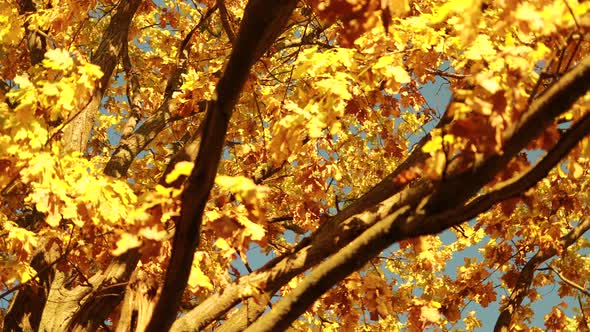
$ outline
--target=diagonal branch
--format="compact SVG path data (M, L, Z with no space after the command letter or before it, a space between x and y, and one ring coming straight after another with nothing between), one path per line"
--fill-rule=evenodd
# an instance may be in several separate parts
M497 203L507 199L515 197L529 189L548 174L551 169L557 165L578 142L590 132L590 114L586 114L583 118L563 134L561 138L549 152L545 157L534 166L520 175L500 183L495 186L491 191L472 200L462 208L460 214L448 214L445 216L452 219L457 218L464 220L468 220L487 210Z
M428 194L432 189L429 185L411 189L393 180L404 171L425 162L427 157L420 148L430 139L427 135L415 148L413 153L391 174L356 201L330 220L323 224L312 236L301 241L292 252L273 260L258 271L241 279L236 283L226 288L223 293L213 295L196 308L179 319L178 326L186 324L190 321L196 322L197 326L206 326L211 318L223 314L240 301L240 288L260 280L265 280L264 290L277 289L296 275L319 263L324 258L334 253L348 243L378 219L366 223L352 217L381 202L388 197L393 197L394 201L403 202L402 196L415 196ZM536 123L546 123L553 118L547 114L547 109L555 106L559 113L566 111L561 106L562 94L559 89L553 89L551 95L555 100L549 105L545 98L536 102L523 120L529 119L528 126L520 125L522 131L526 131ZM466 220L487 209L500 200L500 196L493 199L494 193L474 201L464 209L447 212L449 219L441 218L441 222L454 221L458 218ZM588 76L588 59L571 74L562 79L561 85L566 92L579 81L587 83L584 79ZM383 203L379 211L395 208L395 204L389 200ZM438 127L449 124L450 118L446 112ZM498 162L498 157L487 161L493 165ZM463 186L460 181L456 181L457 191ZM518 183L514 187L503 189L509 191L523 184ZM520 141L519 146L525 146L527 142ZM579 76L577 81L572 81L573 76ZM264 305L260 305L258 309L264 311ZM538 167L545 167L547 160ZM517 153L516 149L512 149L512 155ZM432 230L433 234L443 229ZM515 136L512 130L509 138ZM454 222L444 228L454 226ZM510 159L506 158L503 162L507 163ZM398 194L405 189L404 195ZM537 116L530 116L533 111ZM501 164L495 167L502 169ZM376 212L380 215L387 212ZM547 118L540 120L538 116ZM467 173L467 178L472 175ZM338 238L333 236L339 234Z
M276 304L270 312L257 320L248 330L253 331L269 331L286 327L301 314L322 294L335 284L360 267L385 248L395 242L422 235L438 233L465 220L456 216L462 216L462 204L472 195L476 193L520 151L533 139L556 117L570 108L573 103L590 89L590 57L587 57L574 69L548 90L546 94L535 102L519 123L509 130L505 136L506 148L501 155L495 155L475 165L474 170L460 171L450 169L450 177L438 183L417 186L417 191L404 202L393 203L395 196L383 202L376 213L367 211L359 215L356 219L357 224L373 225L336 254L321 264L299 284L298 288ZM588 116L575 128L582 128L578 141L588 132ZM391 207L386 215L382 216L383 206ZM354 229L356 235L364 230Z
M562 281L571 287L579 291L588 297L590 297L590 291L573 281L564 276L563 273L558 270L550 265L549 264L549 269L555 273Z
M111 263L104 272L97 274L91 278L91 283L96 286L96 291L83 302L81 307L75 314L70 325L72 329L79 328L86 329L91 322L104 321L100 319L96 319L97 315L104 315L110 313L122 299L122 295L140 257L138 248L130 250L121 256L115 257ZM188 55L181 51L189 46L190 38L198 28L194 28L183 41L180 48L179 59L175 73L168 81L165 97L168 101L162 106L167 109L172 93L179 83L182 68L185 64ZM124 159L123 163L120 158L121 154L115 153L105 168L105 174L118 177L125 174L131 162L142 149L136 149L132 158ZM168 113L163 111L147 120L137 131L125 138L129 141L138 141L137 137L152 132L154 136L160 131L153 129L158 127L159 123L165 124L165 118L160 115ZM129 78L131 102L132 107L138 107L136 99L140 83L134 80L134 76L130 74ZM131 65L128 55L123 54L123 65L128 72ZM214 9L212 9L205 16L209 17ZM203 21L207 20L204 16ZM116 294L115 296L107 294Z
M236 305L243 299L248 297L241 291L244 287L255 284L261 289L273 293L295 276L318 264L321 260L337 251L354 238L347 236L357 234L352 229L357 230L361 227L369 227L365 224L349 226L353 216L378 204L388 197L394 196L402 202L402 197L398 194L408 186L399 184L394 180L399 175L413 166L422 163L428 155L423 153L421 148L429 139L431 135L426 135L416 146L413 153L391 174L387 176L378 184L335 216L323 224L309 237L304 239L292 250L283 255L272 260L253 273L241 278L236 282L226 287L222 293L216 293L210 296L198 306L178 319L172 327L172 331L182 331L194 328L198 330L202 329L218 317L224 314ZM267 303L262 302L253 304L246 309L242 307L240 311L248 310L247 317L257 316L265 310ZM436 127L444 126L449 123L450 117L445 116ZM409 189L405 195L410 195L413 189ZM334 234L343 235L335 238ZM351 228L347 233L343 230Z

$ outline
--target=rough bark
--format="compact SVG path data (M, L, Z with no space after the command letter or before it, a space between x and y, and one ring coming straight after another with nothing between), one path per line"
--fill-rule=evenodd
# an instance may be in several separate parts
M155 304L156 295L158 288L157 281L142 270L138 269L134 273L126 289L120 315L120 319L115 330L119 332L144 331L151 317Z
M322 260L337 251L352 238L338 238L339 242L334 244L335 234L343 236L354 233L342 232L349 225L345 221L349 218L380 203L387 198L396 194L406 187L393 181L397 176L414 165L422 163L427 156L420 148L429 140L430 135L426 135L416 146L413 153L391 174L386 177L362 196L325 223L309 237L301 241L292 251L274 259L250 275L242 277L238 281L224 289L222 293L213 294L197 307L175 321L172 327L171 331L189 331L200 330L209 324L216 318L224 314L242 300L245 296L241 295L240 289L252 284L259 284L262 289L273 293L295 276L314 266ZM267 308L268 302L247 308L241 308L238 317L245 315L247 309L252 316L255 310L258 316ZM436 127L441 127L449 123L450 117L444 116Z
M392 181L402 172L425 161L429 157L420 150L421 143L399 168L357 201L328 221L310 237L301 242L293 251L272 261L259 270L237 281L222 292L214 294L196 308L174 322L172 330L200 330L246 298L239 292L244 285L256 284L269 297L294 276L320 263L296 290L282 301L268 314L251 324L265 309L268 302L262 299L257 303L246 297L251 305L245 306L224 324L223 331L238 331L250 326L250 330L260 331L286 328L320 295L383 249L396 241L425 234L436 233L474 217L497 203L529 188L546 175L590 129L590 117L586 116L568 131L544 159L521 176L500 184L487 193L467 202L520 151L550 123L590 88L590 61L586 58L576 69L564 77L535 102L518 124L505 133L505 154L493 156L475 165L467 172L449 164L449 176L442 180L421 179L406 185ZM121 331L141 330L149 324L150 331L166 330L176 316L178 302L186 284L194 250L197 246L201 217L218 165L231 112L251 67L273 41L296 4L296 0L276 3L269 0L251 0L248 5L230 60L217 88L217 99L208 107L201 146L197 151L197 135L192 137L189 151L181 151L174 160L192 160L198 151L197 163L182 197L183 209L177 224L173 254L160 300L153 315L155 288L137 270L129 285L125 283L130 277L140 256L135 249L116 259L109 269L90 278L90 284L67 289L60 273L47 275L49 294L38 294L44 305L46 296L50 298L41 317L28 316L22 309L39 288L15 297L6 319L10 326L43 330L96 330L126 293L119 327ZM162 130L169 118L169 110L165 109L125 138L104 172L115 177L125 174L132 160ZM106 80L97 90L96 97L82 113L94 109L86 115L80 114L75 120L93 126L88 116L94 117L116 62ZM514 300L504 309L511 315L522 300L523 291L514 290ZM84 151L90 132L89 128L86 139L72 140L72 150ZM95 57L109 69L113 54L106 58ZM526 278L533 275L523 270L522 277L526 286ZM506 314L497 320L509 325ZM119 6L125 6L135 1L122 1ZM440 126L448 124L449 118L445 117ZM7 319L18 310L20 316ZM540 264L538 257L530 266ZM166 107L166 97L161 107ZM122 42L124 52L125 38Z
M468 220L473 216L486 211L492 204L485 206L479 204L476 212L470 204L450 209L441 213L430 214L424 210L432 196L427 195L419 200L413 200L411 204L389 210L395 212L386 216L345 247L317 267L299 284L298 288L276 304L270 312L251 325L246 331L267 331L282 330L306 310L316 299L349 274L360 268L373 257L393 243L422 235L435 234ZM590 132L590 117L587 117L583 134L579 136L578 141ZM498 202L514 196L504 191L505 196L494 195ZM537 181L543 178L545 174L535 169L531 174L543 174L537 177ZM529 182L527 189L537 182ZM379 219L379 216L374 216L370 219ZM553 166L557 165L558 158Z
M114 290L112 286L121 275L131 273L119 264L115 264L107 270L94 276L90 281L90 285L82 285L69 289L66 285L66 276L61 272L52 269L50 273L53 277L45 295L47 299L39 323L38 330L46 331L59 330L92 330L98 328L110 312L113 300L118 303L117 297L109 298L103 296ZM97 111L104 93L127 37L128 28L135 12L141 3L141 0L120 1L92 61L95 64L99 65L104 74L99 85L95 90L92 99L80 113L74 115L75 117L66 129L64 133L68 150L84 151L89 134Z

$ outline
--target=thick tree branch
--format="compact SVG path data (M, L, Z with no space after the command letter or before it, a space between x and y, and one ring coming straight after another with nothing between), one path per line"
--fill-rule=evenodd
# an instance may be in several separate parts
M301 241L292 251L274 259L252 274L241 278L238 282L227 287L222 294L215 294L175 322L172 329L184 330L183 326L195 326L200 329L207 325L213 320L226 312L238 303L244 297L239 290L248 285L263 282L265 290L274 293L283 285L296 275L319 263L324 258L336 252L354 238L338 237L339 242L335 243L333 234L344 234L341 230L348 228L350 223L345 221L355 215L378 204L387 198L396 194L408 186L405 184L401 184L394 180L405 171L424 162L428 155L422 152L422 147L431 138L429 133L415 145L413 153L391 174L387 176L370 190L339 213L323 224L309 237ZM268 303L258 303L258 305L240 309L240 312L247 310L248 317L260 315L265 309ZM437 125L437 129L449 124L451 118L445 115ZM241 312L236 317L244 317ZM253 315L256 310L257 315Z
M74 289L70 294L78 297L81 304L80 308L74 313L68 329L75 330L93 330L99 327L98 322L102 322L108 315L121 301L126 290L130 292L131 297L138 287L125 288L141 256L139 249L132 249L123 255L113 258L113 260L103 273L99 273L91 278L92 292L88 294L88 288L86 293L79 289ZM139 86L138 78L133 75L130 61L128 57L126 47L123 48L123 65L127 72L131 73L128 78L130 103L134 109L139 107L137 101ZM160 131L153 129L160 124L166 124L166 118L161 115L168 113L163 111L149 119L133 134L129 136L127 140L139 140L138 136L152 132L156 134ZM105 173L112 176L119 177L125 174L132 160L142 150L138 150L133 157L120 164L115 154L105 168ZM181 71L178 70L186 63L187 54L177 67L173 76L168 82L165 94L165 103L161 108L168 109L170 99L180 80ZM181 51L188 46L191 37L197 29L193 29L181 43ZM143 325L147 324L147 312L142 311L141 316L144 320ZM146 303L136 299L135 304ZM142 293L141 296L149 296L149 293ZM126 310L133 310L133 308L126 306ZM137 115L137 108L133 114ZM205 16L210 17L210 13Z
M590 133L590 114L586 114L584 117L568 130L542 160L528 170L519 175L498 184L487 193L477 197L460 209L461 214L452 215L448 214L445 216L452 219L457 218L464 220L468 220L487 210L497 203L510 198L517 196L530 188L546 176L552 168L560 162L567 154L582 138Z
M507 304L503 306L495 325L494 332L500 332L509 331L512 319L518 308L521 304L527 294L533 279L535 271L542 263L555 256L558 252L557 248L551 248L550 250L542 251L538 251L525 265L520 272L515 288L512 292ZM585 233L590 227L590 218L586 218L561 239L561 249L564 251Z
M356 220L358 226L362 220L365 225L373 225L376 221L381 220L348 245L347 248L355 248L355 255L348 255L348 249L344 249L320 265L302 282L298 288L273 307L271 311L255 322L249 329L259 331L286 327L304 311L319 296L350 273L354 271L392 243L421 235L438 233L454 225L460 224L464 220L447 217L462 210L460 204L477 192L521 150L533 139L556 117L567 110L573 103L590 89L590 56L581 62L578 66L547 91L545 95L532 104L528 112L523 116L522 121L507 131L505 148L502 155L495 155L475 165L473 170L454 172L451 168L449 178L436 184L433 192L428 185L418 187L417 197L402 204L388 203L391 199L384 201L379 208L391 204L392 208L385 218L367 211ZM400 209L404 209L409 205L413 211L403 218L393 218ZM357 234L363 229L351 227Z
M92 329L99 325L90 323L91 319L102 322L106 316L118 301L99 301L104 306L88 305L98 298L102 300L101 295L105 289L115 290L109 287L123 274L130 271L120 268L121 264L114 264L108 269L90 279L91 288L87 285L79 286L72 289L62 289L66 279L62 272L54 271L55 275L52 280L51 287L47 295L47 304L44 308L39 329L46 330L75 330L81 327ZM127 36L128 29L135 12L141 3L141 0L121 1L108 26L92 61L95 64L99 65L104 75L91 100L82 111L74 116L64 132L66 149L84 151L94 116L98 109L100 102L111 76ZM78 129L88 132L84 139L75 140ZM108 310L104 310L106 304Z
M250 0L246 6L238 36L226 67L216 89L216 97L211 107L206 113L202 139L193 170L187 180L187 184L181 196L182 205L180 217L175 220L176 226L172 252L163 287L151 320L146 330L155 332L168 330L176 318L177 307L187 282L192 264L194 252L198 245L202 214L212 188L220 159L230 118L235 104L252 66L274 41L286 23L297 3L295 0L277 2L272 0Z
M103 96L108 86L115 68L124 46L124 42L128 37L129 28L134 15L143 0L131 0L127 1L120 1L116 8L109 24L105 31L97 50L91 60L93 64L98 65L103 73L103 76L95 89L90 103L83 109L74 115L74 118L64 131L64 139L66 150L84 152L86 149L89 137L94 123L94 119L97 113Z
M457 173L457 169L461 163L461 158L456 158L456 162L451 164L447 170L447 177L428 204L426 208L429 212L437 212L462 203L478 192L482 186L489 182L514 156L524 148L535 138L559 115L567 111L573 103L590 89L590 57L586 57L573 70L566 74L530 105L529 109L523 115L522 119L515 125L507 129L503 137L503 149L501 154L497 154L476 163L471 170Z
M515 196L525 191L547 175L549 171L567 154L580 139L590 131L590 115L587 115L570 129L539 163L523 174L508 181L499 184L489 192L473 200L463 207L455 209L439 215L432 219L431 225L437 225L445 229L470 219L487 210L497 203ZM223 314L233 306L239 302L238 296L240 288L264 280L268 290L280 288L281 281L287 279L291 275L306 269L305 267L300 269L298 263L304 261L292 259L290 265L281 263L271 268L267 266L251 275L241 278L238 282L227 287L222 294L215 294L189 313L178 320L173 329L198 321L197 329L201 329L218 316ZM310 259L301 264L313 266L314 259ZM384 211L393 207L384 201L383 206ZM258 306L260 313L266 309L264 304ZM249 314L258 309L254 307L248 308ZM298 253L301 255L309 253L307 249ZM434 233L439 232L438 228L428 231ZM325 250L331 250L332 245L328 245ZM401 200L396 195L393 200Z
M193 323L200 328L207 325L211 320L223 314L241 300L240 288L264 280L260 287L265 290L277 289L296 275L310 268L348 243L379 218L375 218L370 222L361 222L359 218L352 217L394 195L395 204L390 200L381 204L380 211L388 208L393 211L411 196L424 196L432 192L432 186L417 183L414 188L398 184L394 179L405 170L423 163L426 157L420 147L428 141L427 137L415 147L413 153L402 163L398 169L358 200L321 226L312 236L301 241L293 251L273 260L257 271L240 279L234 284L226 288L222 294L215 294L177 321L173 327L182 330L182 326L189 326ZM566 110L574 100L564 101L564 91L571 91L571 87L575 87L575 93L578 97L584 93L590 76L588 68L589 59L585 59L576 69L561 80L558 88L554 87L551 93L536 102L518 125L505 138L505 142L516 143L522 147L529 143L523 141L521 135L536 123L549 123L553 118ZM436 233L460 223L476 211L475 201L467 207L455 209L441 213L434 220L439 223L439 227L430 223L430 228L424 228L427 234ZM503 160L491 158L477 167L494 165L498 169L502 169L498 162L507 163L520 149L511 149L512 156ZM497 201L488 201L492 196L481 198L481 212L485 211L496 202L501 200L500 196L496 197ZM450 119L446 115L438 126L443 126L449 123ZM422 234L417 229L413 237ZM401 190L404 190L403 195L398 194ZM526 133L527 137L535 136ZM544 167L542 162L539 167ZM458 221L455 217L463 220ZM466 218L462 219L463 214Z

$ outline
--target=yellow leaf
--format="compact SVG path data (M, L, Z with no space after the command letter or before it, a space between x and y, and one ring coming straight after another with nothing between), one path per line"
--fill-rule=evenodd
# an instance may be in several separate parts
M59 84L54 82L49 82L45 84L44 84L41 90L42 93L47 96L58 96L60 92L59 87L58 89Z
M306 126L308 127L309 133L310 138L320 138L324 136L324 132L323 131L325 127L326 129L326 123L318 116L313 116L308 122Z
M440 320L440 314L437 308L432 307L428 306L422 306L420 316L423 321L431 322L434 323Z
M196 290L199 288L204 288L209 290L213 290L213 285L209 277L203 273L199 266L204 257L202 252L197 252L195 254L190 275L188 281L188 286L194 290Z
M433 153L442 149L442 144L443 140L442 137L438 136L434 136L422 147L422 151L428 153Z
M127 233L123 233L120 238L117 242L116 244L117 248L112 251L113 255L118 256L126 252L130 249L136 248L140 246L142 243L138 236L131 234Z
M216 246L223 251L230 250L231 248L227 241L226 240L222 238L218 238L215 242L215 246Z
M237 219L240 224L246 229L244 233L244 235L249 237L253 240L258 241L263 239L265 234L265 229L261 226L255 223L254 223L244 216L240 215L238 215Z
M400 62L390 55L385 55L387 56L380 57L376 63L372 67L373 70L382 74L387 78L392 78L398 83L403 84L408 83L412 80L410 76L402 66L395 64Z
M42 63L44 67L51 69L57 70L66 71L72 68L74 64L69 52L63 49L53 49L45 52L45 58Z
M471 46L465 53L465 58L472 60L480 60L488 58L494 56L497 52L492 43L487 35L479 34Z
M139 231L139 235L147 239L157 241L161 241L166 239L169 237L167 232L163 230L160 230L155 226L151 227L143 228Z
M382 1L382 7L384 7L384 3L389 10L390 10L392 18L393 17L399 17L404 15L411 10L411 8L409 4L409 0L389 0L385 1Z
M75 92L73 88L68 84L60 84L61 91L60 91L58 104L62 106L64 109L68 110L72 110L74 107Z
M29 265L25 263L20 263L22 264L19 264L22 268L19 280L22 284L27 282L37 275L36 271L30 266Z
M481 72L476 75L476 80L479 84L479 85L492 94L496 93L500 88L500 83L499 85L500 78L491 74L487 72Z
M165 181L169 184L175 181L181 176L189 176L193 168L194 164L193 162L183 161L177 163L174 168L170 173L166 175Z
M236 177L228 176L221 175L216 177L215 181L223 190L227 190L236 195L237 198L242 201L251 203L258 198L262 199L265 195L266 187L257 185L250 179L246 177L242 176L234 176Z
M393 56L389 55L385 55L385 56L380 57L377 61L372 67L372 68L377 70L380 69L384 68L390 65L394 62L394 60Z
M218 219L222 217L222 216L218 209L215 209L207 211L204 214L206 218L207 221L213 221Z
M572 169L573 167L573 171L572 174L575 179L579 179L584 173L584 168L583 170L582 166L575 162L573 162Z
M330 78L326 78L315 83L316 87L325 92L329 92L335 94L344 100L348 100L352 98L352 94L348 90L348 85L347 81L338 79Z
M401 66L393 66L389 68L388 67L387 73L392 75L391 76L395 79L396 82L403 84L408 83L412 80L410 76L405 69Z
M102 78L103 74L99 66L89 63L84 63L83 66L78 67L78 71L80 75L79 80L78 78L78 83L89 89L93 88L96 80Z
M3 45L0 45L0 47L7 46L13 46L19 42L22 38L24 31L23 25L21 21L19 16L18 9L7 1L0 5L0 40Z
M216 177L215 182L218 185L222 188L228 190L232 192L236 192L250 189L256 186L255 185L252 180L243 176L236 176L234 177L230 176L220 175Z
M28 74L14 76L14 83L19 87L10 91L5 95L11 100L18 102L17 110L30 106L34 108L38 100L37 91L33 83L29 79Z
M300 282L301 281L301 277L296 276L288 282L288 286L293 289L295 289Z
M436 301L432 300L431 302L430 300L430 306L435 308L440 309L442 307L441 303L440 303Z
M479 4L481 0L452 0L447 2L443 5L438 8L435 13L431 21L433 23L439 23L446 19L450 15L457 13L462 13L467 11L472 8L479 8Z

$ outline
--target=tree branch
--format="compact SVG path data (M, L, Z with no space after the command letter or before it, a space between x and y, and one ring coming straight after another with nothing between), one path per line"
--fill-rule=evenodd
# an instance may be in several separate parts
M191 39L195 32L201 28L217 8L216 6L209 9L201 18L199 22L184 38L179 48L175 67L167 82L163 100L156 112L151 116L132 134L123 135L122 139L119 145L115 150L106 165L104 170L105 174L116 177L121 177L126 174L131 164L138 154L145 149L148 144L165 128L170 119L170 105L172 101L173 92L178 89L182 75L186 72L188 63L190 44Z
M225 70L216 88L216 97L212 106L207 112L204 123L203 136L193 170L187 180L187 184L181 196L181 214L175 221L176 227L172 252L161 293L146 331L153 332L168 330L176 318L177 307L187 282L193 261L194 250L198 247L202 214L215 178L233 108L246 81L251 67L273 42L281 31L297 4L296 0L279 1L267 0L250 0L246 6L239 33Z
M125 38L122 53L122 62L126 75L126 93L128 101L130 107L129 118L123 129L121 137L122 139L126 139L133 131L137 123L140 119L140 92L141 88L137 71L134 69L129 56L128 47L128 40Z
M103 75L94 91L91 101L82 111L76 114L74 118L64 131L64 139L66 151L74 151L85 152L92 128L94 124L94 119L98 111L103 96L109 84L113 72L115 68L124 46L124 42L128 37L128 33L131 22L142 1L143 0L131 0L127 1L120 1L116 8L111 20L91 61L93 64L98 65L103 73Z
M588 297L590 297L590 291L589 291L580 285L564 276L561 272L550 265L549 264L549 269L555 273L562 281L571 287L579 291Z
M357 221L372 226L338 253L320 265L300 283L297 289L276 304L270 312L257 320L248 330L255 331L263 331L286 327L312 304L315 299L350 273L356 270L389 245L398 241L422 235L438 233L465 220L448 218L448 214L459 216L462 209L460 205L472 195L477 192L523 148L533 139L556 117L567 110L575 101L590 89L590 57L587 57L572 71L566 75L531 106L520 122L508 130L505 136L505 148L502 155L495 155L475 165L474 169L452 173L448 178L435 184L435 191L428 185L418 187L415 197L397 205L389 199L380 204L379 210L391 203L391 208L386 216L382 217L377 213L366 212L358 216ZM411 207L411 213L407 213L406 206ZM357 235L360 229L353 228ZM585 124L580 127L586 129ZM352 249L356 250L351 254Z
M226 33L231 43L235 41L236 37L234 32L229 18L229 14L225 5L225 0L218 0L218 4L220 11L220 17L222 24L222 26Z

